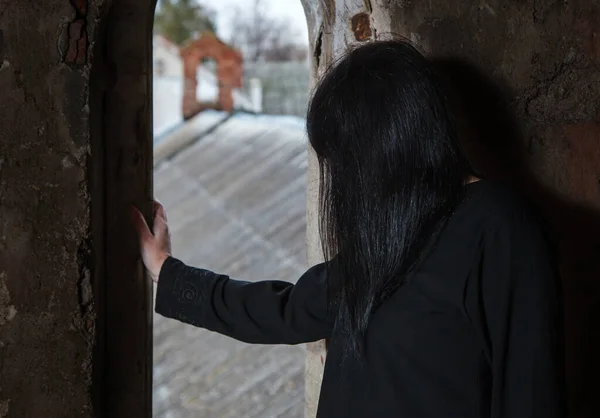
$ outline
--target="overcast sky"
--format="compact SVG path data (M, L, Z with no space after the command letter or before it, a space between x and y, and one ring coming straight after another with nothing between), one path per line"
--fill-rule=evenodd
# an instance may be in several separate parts
M300 0L263 0L272 16L289 19L293 32L298 33L299 39L303 42L308 43L306 22L303 8L301 4ZM217 30L220 37L225 40L229 39L232 30L231 25L232 16L236 11L236 7L240 7L241 10L248 9L254 4L254 0L200 0L199 2L216 12L216 16Z

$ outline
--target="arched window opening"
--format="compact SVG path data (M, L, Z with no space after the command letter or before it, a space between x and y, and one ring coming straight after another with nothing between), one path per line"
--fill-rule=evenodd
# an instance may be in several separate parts
M307 152L304 117L309 85L308 43L303 10L299 0L287 2L284 8L278 0L242 1L224 0L222 5L202 1L190 21L197 25L207 17L213 23L200 30L189 30L187 39L176 38L184 30L173 30L174 2L159 5L154 30L154 57L165 57L165 68L175 68L178 74L166 71L154 78L154 194L167 209L175 256L186 263L250 281L275 278L294 282L306 269L306 186ZM304 417L304 368L306 352L304 347L250 345L154 315L154 367L153 412L154 417L181 416L209 417L280 416L295 418ZM187 8L187 2L180 2L180 7ZM276 30L264 32L270 26Z

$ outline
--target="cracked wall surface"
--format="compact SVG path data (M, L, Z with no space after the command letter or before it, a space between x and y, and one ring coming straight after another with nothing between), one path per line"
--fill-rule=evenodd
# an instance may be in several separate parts
M90 391L93 346L95 334L94 302L91 289L90 238L90 194L88 166L90 161L88 90L89 84L89 34L94 30L99 2L83 0L49 0L41 2L0 1L0 417L76 417L91 416L92 408Z
M474 131L469 148L480 169L489 176L509 178L529 192L538 202L558 242L560 263L565 291L568 393L573 417L597 417L600 412L600 361L598 355L600 351L600 280L600 119L600 2L580 0L534 0L514 1L492 0L479 1L439 0L423 2L405 0L396 3L392 16L393 31L415 42L436 57L461 56L464 60L445 61L442 68L448 69L458 88L466 92L462 97L466 102L467 113L475 116Z

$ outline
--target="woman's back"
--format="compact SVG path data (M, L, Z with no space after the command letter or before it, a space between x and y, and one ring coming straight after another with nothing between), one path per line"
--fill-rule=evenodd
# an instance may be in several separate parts
M467 418L500 417L564 417L564 392L561 386L563 353L560 344L562 340L560 294L539 225L525 204L504 186L486 181L467 185L467 196L447 225L432 252L410 279L373 313L367 334L364 361L348 358L342 366L342 352L334 333L330 344L320 402L319 417L415 417L424 418L455 417Z

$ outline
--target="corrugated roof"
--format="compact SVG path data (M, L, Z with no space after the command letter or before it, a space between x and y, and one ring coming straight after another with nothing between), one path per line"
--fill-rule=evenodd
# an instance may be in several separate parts
M307 146L304 131L287 124L279 124L249 117L240 118L232 117L207 135L155 165L155 195L167 208L172 237L174 255L189 264L210 269L249 281L268 279L295 281L305 270L305 217ZM303 417L305 350L303 346L260 346L244 344L214 333L155 316L154 351L154 417L256 418L279 417ZM194 122L198 133L214 127L215 117L198 115Z

